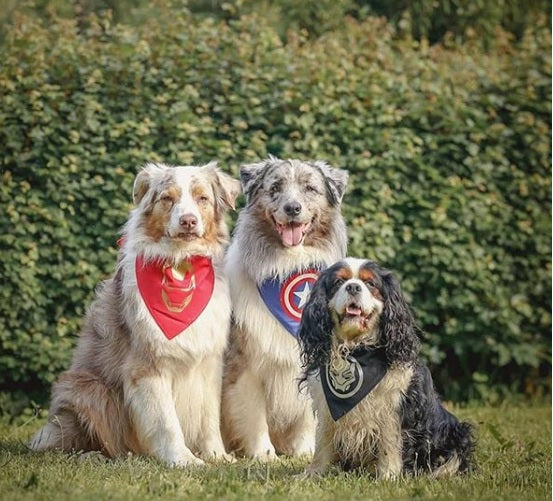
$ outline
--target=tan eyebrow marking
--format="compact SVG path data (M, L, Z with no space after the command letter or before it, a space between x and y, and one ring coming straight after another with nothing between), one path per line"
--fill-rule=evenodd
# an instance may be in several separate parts
M344 280L348 280L352 278L352 272L350 268L343 267L336 271L336 276Z
M365 281L374 280L374 276L373 272L365 268L361 268L358 275L360 280Z

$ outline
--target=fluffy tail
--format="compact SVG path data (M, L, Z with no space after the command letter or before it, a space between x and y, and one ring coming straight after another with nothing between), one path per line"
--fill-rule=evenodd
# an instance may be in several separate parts
M464 473L468 471L472 465L472 456L474 448L474 437L472 425L466 422L459 422L456 417L442 407L444 418L434 437L434 443L431 451L429 455L429 466L433 477L451 476L460 473Z
M454 444L455 449L460 462L458 471L461 473L467 472L471 466L475 443L474 433L474 429L472 425L466 422L457 422L451 433L451 443Z

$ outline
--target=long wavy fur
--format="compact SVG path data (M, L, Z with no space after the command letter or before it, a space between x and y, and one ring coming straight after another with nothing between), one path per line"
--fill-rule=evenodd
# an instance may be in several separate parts
M302 318L298 334L298 339L300 343L303 370L299 385L303 385L309 376L313 374L322 366L330 361L332 334L334 323L331 312L328 306L328 302L333 292L334 275L337 269L341 267L341 263L337 263L321 273L312 290L308 302L303 311Z
M412 378L402 398L398 417L401 423L403 438L402 450L403 462L403 471L415 474L429 473L435 476L466 472L471 466L475 441L473 427L469 423L461 422L452 414L444 408L434 388L430 371L418 357L420 346L415 319L397 280L391 272L372 261L365 261L363 268L372 271L377 281L384 305L379 321L379 345L384 346L387 362L412 369ZM329 303L338 288L336 272L344 266L344 262L339 262L322 272L313 288L308 303L304 309L298 337L300 343L303 368L300 386L323 365L329 362L333 340L334 319Z
M391 272L371 262L369 268L378 274L382 281L382 293L384 297L384 309L380 321L380 336L381 344L385 346L386 354L389 363L398 362L408 362L417 359L420 347L420 342L416 332L414 316L401 290L399 283Z
M420 342L417 335L414 317L397 281L393 274L372 261L367 261L367 267L380 277L382 282L381 291L384 297L384 308L380 321L380 342L385 348L388 363L415 361L418 355L420 347ZM303 312L298 337L300 343L304 372L300 381L303 382L320 367L329 361L333 326L332 314L328 306L329 301L335 291L333 285L336 270L341 267L342 263L337 263L321 273L311 292L310 299Z

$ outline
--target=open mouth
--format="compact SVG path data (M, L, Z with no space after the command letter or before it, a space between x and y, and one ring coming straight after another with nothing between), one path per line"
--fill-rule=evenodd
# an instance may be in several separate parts
M310 223L291 222L283 224L279 223L275 219L275 227L284 246L289 247L299 246L303 241L310 227Z
M360 306L355 303L351 303L346 306L344 313L344 316L343 320L354 320L367 322L371 318L372 312L366 313Z

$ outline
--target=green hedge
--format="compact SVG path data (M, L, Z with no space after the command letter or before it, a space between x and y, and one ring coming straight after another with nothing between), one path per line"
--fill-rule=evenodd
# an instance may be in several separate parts
M351 253L373 258L398 272L425 334L425 355L433 366L439 388L448 398L493 397L508 389L537 393L550 372L551 290L551 59L550 31L542 29L527 33L516 47L501 33L486 55L469 45L435 45L393 38L393 29L382 20L348 21L344 29L311 41L292 33L286 46L265 20L251 15L226 23L192 17L185 10L160 10L160 17L134 28L110 24L109 17L93 18L85 26L54 18L45 27L31 18L16 15L3 43L0 67L0 132L2 181L0 187L0 274L0 389L44 390L67 365L78 329L97 282L110 274L115 261L117 233L128 213L132 181L140 165L147 161L187 163L219 159L223 168L235 175L241 163L254 161L271 153L285 157L320 158L351 171L351 184L343 207L350 227Z

